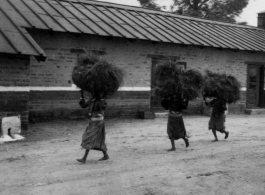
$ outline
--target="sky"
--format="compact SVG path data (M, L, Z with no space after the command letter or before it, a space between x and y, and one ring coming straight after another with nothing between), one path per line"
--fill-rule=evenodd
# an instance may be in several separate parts
M244 21L248 23L248 25L257 26L257 13L263 11L265 11L265 0L249 0L249 3L247 7L245 8L244 9L240 16L237 19L238 22L242 22ZM136 6L140 6L139 2L136 0L99 0L97 1L102 1L116 3L120 4ZM172 0L157 0L158 3L160 3L160 5L169 5Z

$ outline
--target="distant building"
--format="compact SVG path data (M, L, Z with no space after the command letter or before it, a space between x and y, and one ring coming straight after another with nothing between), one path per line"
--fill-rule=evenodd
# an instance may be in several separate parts
M71 75L78 54L87 51L99 54L125 69L126 76L124 85L116 95L108 100L107 116L124 116L137 117L138 111L147 110L161 111L159 98L152 95L153 84L155 79L152 74L158 61L171 58L184 68L193 68L203 71L209 69L213 71L229 73L237 77L242 85L241 93L242 97L241 101L229 107L231 113L243 113L247 110L256 109L261 109L265 107L264 77L265 69L265 13L259 13L258 27L233 24L173 14L165 12L149 10L142 8L95 1L77 0L0 0L0 117L18 114L22 114L22 126L26 130L29 118L33 120L55 118L74 118L85 115L85 111L79 108L79 90L72 84ZM201 98L190 104L189 112L203 113L204 107Z

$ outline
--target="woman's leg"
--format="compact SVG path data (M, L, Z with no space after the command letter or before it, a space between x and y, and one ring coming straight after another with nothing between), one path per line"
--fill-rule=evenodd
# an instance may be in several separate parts
M176 150L175 145L174 139L172 138L170 139L172 148L167 151L175 151Z
M216 135L216 130L214 129L212 129L213 134L215 138L216 139L212 141L214 142L218 141L217 134Z
M86 161L89 151L90 150L86 150L84 155L82 159L77 159L77 161L83 163L83 165Z
M229 135L229 131L224 131L225 133L225 138L223 139L227 139Z
M185 143L186 147L189 147L189 142L188 138L184 137L186 138L183 138L183 139Z
M99 159L99 161L108 160L109 158L109 157L106 151L102 151L103 153L103 158Z

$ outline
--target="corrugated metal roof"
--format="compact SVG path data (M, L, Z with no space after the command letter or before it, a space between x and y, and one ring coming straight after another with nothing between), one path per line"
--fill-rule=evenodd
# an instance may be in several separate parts
M43 61L45 60L46 56L44 52L36 43L31 37L25 29L16 25L15 21L13 21L3 8L0 5L0 19L1 17L0 24L0 53L19 54L36 56L38 60Z
M9 17L21 27L42 29L62 32L81 33L105 36L121 37L125 38L147 40L159 42L164 42L180 44L232 49L252 51L265 51L265 30L250 26L227 23L173 14L171 13L146 9L140 7L126 6L117 4L87 0L1 0L1 5Z

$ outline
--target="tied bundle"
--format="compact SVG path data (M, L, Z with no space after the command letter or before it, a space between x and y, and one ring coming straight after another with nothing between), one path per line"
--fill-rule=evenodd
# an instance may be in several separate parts
M193 100L199 96L201 92L200 91L201 88L203 83L203 78L202 74L198 71L193 69L186 70L184 69L180 69L177 65L177 64L171 61L165 61L161 63L160 63L155 70L156 83L155 84L155 93L165 99L170 99L175 100L179 98L183 98L189 100Z
M84 54L79 56L77 60L77 64L74 68L72 74L72 79L75 85L81 89L88 92L92 94L100 94L104 97L110 96L116 92L121 85L124 77L124 73L122 69L105 60L99 58L99 57L92 54Z
M214 97L219 98L230 104L233 103L237 102L240 98L240 84L238 80L233 76L231 75L227 75L223 73L222 74L218 73L214 73L208 70L206 72L204 85L203 86L203 90L202 92L204 97Z

